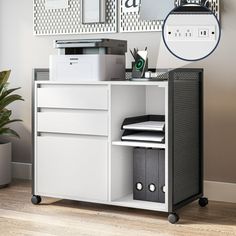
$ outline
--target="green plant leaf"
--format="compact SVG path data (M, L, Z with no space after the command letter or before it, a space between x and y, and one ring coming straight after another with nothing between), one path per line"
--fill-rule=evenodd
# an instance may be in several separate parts
M7 89L7 84L0 84L0 97Z
M0 72L0 136L3 135L8 136L12 136L20 138L20 137L17 132L6 126L12 123L23 121L19 119L13 119L11 120L12 111L7 109L7 106L16 101L24 101L22 97L21 96L16 94L11 94L13 93L20 88L7 89L9 84L8 81L11 71L9 70L10 71L6 71Z
M8 96L4 98L1 100L0 101L0 111L5 108L10 104L16 101L20 101L19 100L23 101L22 97L19 95L14 94L9 96Z
M4 120L9 120L12 113L10 110L5 109L1 111L0 112L0 123Z
M15 137L20 138L19 134L15 131L9 128L2 128L4 129L0 129L0 135L8 136L12 136Z
M0 116L0 127L2 128L5 126L2 124L9 122L10 121L11 111L6 111L8 112L1 113Z
M4 92L0 93L0 100L1 100L15 91L20 89L20 86L19 88L15 88L3 91Z
M11 72L11 70L7 70L9 71L4 71L0 72L0 84L6 84L10 76Z
M5 126L12 123L18 122L22 122L22 120L18 119L15 119L11 120L7 120L1 123L0 121L0 129Z
M0 72L0 96L7 88L8 84L7 82L9 78L11 71L9 70L10 71L6 71Z

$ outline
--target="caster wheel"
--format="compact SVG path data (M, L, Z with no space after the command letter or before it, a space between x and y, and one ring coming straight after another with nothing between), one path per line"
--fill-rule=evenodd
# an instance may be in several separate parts
M208 199L206 198L200 198L199 201L199 205L202 207L204 207L208 205Z
M41 200L42 200L40 196L33 195L31 199L32 204L36 205L40 204Z
M179 221L179 217L178 214L174 213L170 213L168 217L168 221L172 224L174 224L178 222Z

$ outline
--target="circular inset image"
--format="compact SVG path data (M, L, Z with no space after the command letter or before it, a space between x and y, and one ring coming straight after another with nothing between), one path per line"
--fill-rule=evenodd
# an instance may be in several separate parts
M162 33L164 42L168 50L175 56L180 59L187 61L196 61L201 60L207 57L214 52L218 45L220 41L221 33L219 21L213 12L207 8L203 6L191 4L185 4L187 5L180 6L171 11L167 17L164 22L163 29Z

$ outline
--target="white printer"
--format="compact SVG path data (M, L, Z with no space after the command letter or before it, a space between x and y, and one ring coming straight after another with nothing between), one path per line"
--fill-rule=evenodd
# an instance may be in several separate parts
M127 41L108 39L91 39L87 40L55 40L55 46L58 50L58 55L50 55L50 81L75 82L79 80L96 80L100 81L109 80L125 80L125 54L127 51Z

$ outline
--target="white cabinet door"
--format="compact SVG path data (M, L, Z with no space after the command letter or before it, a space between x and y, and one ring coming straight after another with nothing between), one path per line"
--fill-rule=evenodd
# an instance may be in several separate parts
M79 137L71 137L44 136L40 137L37 137L36 148L36 161L35 182L37 194L44 196L55 197L76 200L82 200L107 201L108 197L108 157L108 144L107 139L103 138Z

